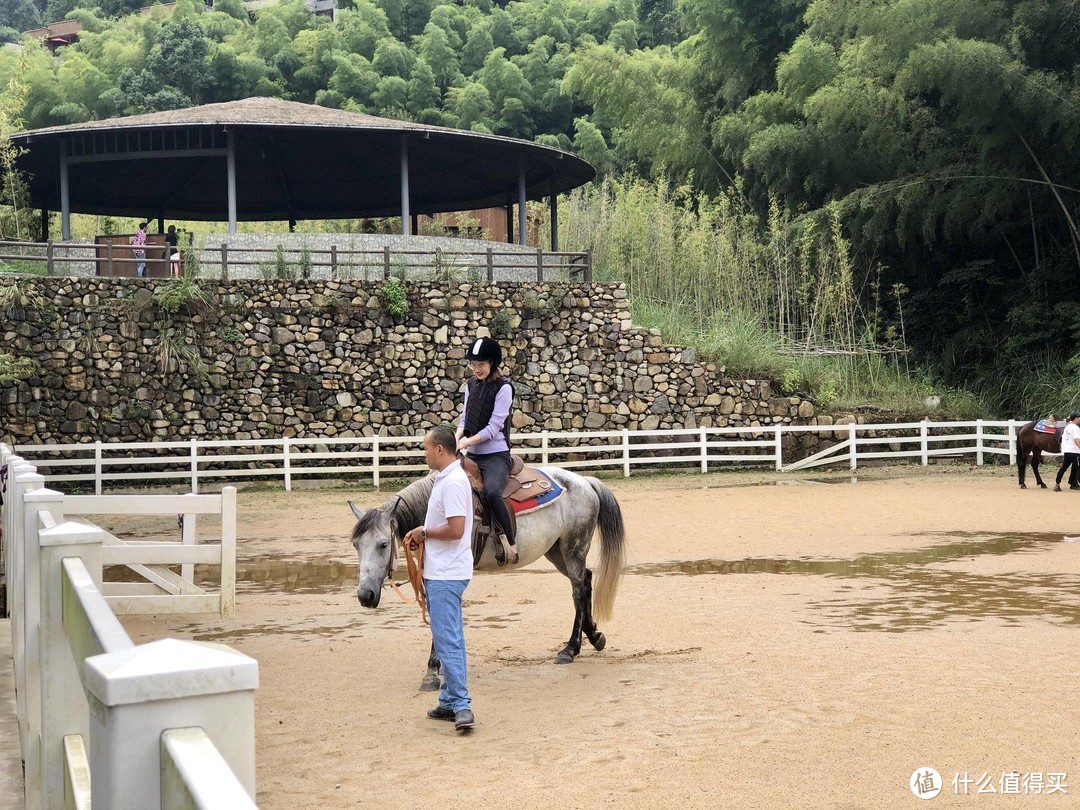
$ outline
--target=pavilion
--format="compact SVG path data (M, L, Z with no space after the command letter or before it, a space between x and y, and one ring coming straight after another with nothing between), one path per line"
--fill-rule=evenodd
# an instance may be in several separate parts
M156 219L162 231L165 218L226 221L232 234L238 221L288 221L292 227L298 219L401 217L403 234L413 234L415 215L507 206L507 234L513 234L513 206L517 204L517 241L524 245L527 200L549 199L553 250L557 250L557 195L593 180L596 172L588 162L559 149L519 139L401 121L278 99L257 98L19 132L11 138L24 151L17 166L28 174L31 205L41 210L46 240L49 211L61 211L62 239L69 240L71 212Z

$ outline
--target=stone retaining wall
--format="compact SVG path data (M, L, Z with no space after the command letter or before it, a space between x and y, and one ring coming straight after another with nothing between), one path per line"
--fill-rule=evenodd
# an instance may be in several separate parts
M42 442L173 440L193 437L250 439L295 436L412 435L456 417L467 372L464 356L468 341L489 330L502 342L517 395L513 426L516 431L644 429L710 426L757 426L816 421L812 402L780 395L770 382L729 379L721 366L699 361L692 349L665 345L658 332L633 327L624 288L614 284L406 283L408 314L396 319L385 310L383 282L236 280L204 283L209 301L168 317L152 294L164 283L153 279L25 279L23 305L14 307L0 326L4 349L35 360L39 371L28 379L0 388L0 431L19 443Z

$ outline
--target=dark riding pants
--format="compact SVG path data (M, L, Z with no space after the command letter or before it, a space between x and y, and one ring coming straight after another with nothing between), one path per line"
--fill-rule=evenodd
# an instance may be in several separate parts
M509 451L498 453L470 455L482 472L484 483L484 492L490 512L511 545L515 544L515 537L512 520L502 495L509 476L512 461Z
M1078 486L1078 472L1080 472L1080 453L1073 453L1067 452L1063 454L1063 460L1056 477L1056 485L1060 486L1061 481L1066 470L1069 469L1069 481L1070 487L1074 487Z

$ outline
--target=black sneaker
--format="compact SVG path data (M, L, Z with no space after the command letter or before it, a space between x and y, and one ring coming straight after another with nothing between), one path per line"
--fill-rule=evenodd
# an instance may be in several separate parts
M495 538L495 556L497 567L503 567L508 564L512 565L516 565L519 558L516 543L512 544L508 543L504 546L500 538ZM507 547L510 551L507 555Z
M474 716L471 710L466 709L457 712L454 716L455 729L459 731L471 730L475 724Z
M432 719L444 720L448 721L455 720L456 714L453 710L445 708L440 705L428 711L427 716Z

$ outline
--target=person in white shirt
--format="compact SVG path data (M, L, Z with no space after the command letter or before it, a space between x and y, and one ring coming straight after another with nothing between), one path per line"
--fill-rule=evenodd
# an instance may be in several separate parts
M1061 438L1061 448L1063 455L1063 462L1057 474L1054 491L1061 491L1060 483L1066 470L1069 470L1069 477L1070 489L1080 489L1080 481L1077 476L1080 471L1080 411L1073 411L1069 417Z
M424 564L424 581L434 649L442 664L443 679L437 707L428 711L429 718L454 721L456 730L465 731L473 728L475 721L467 688L466 650L463 629L462 604L463 594L471 579L473 567L471 540L474 513L471 486L457 456L457 439L453 430L440 426L429 430L424 439L425 457L429 467L436 472L436 480L429 499L424 524L408 531L403 538L404 544L425 541Z

